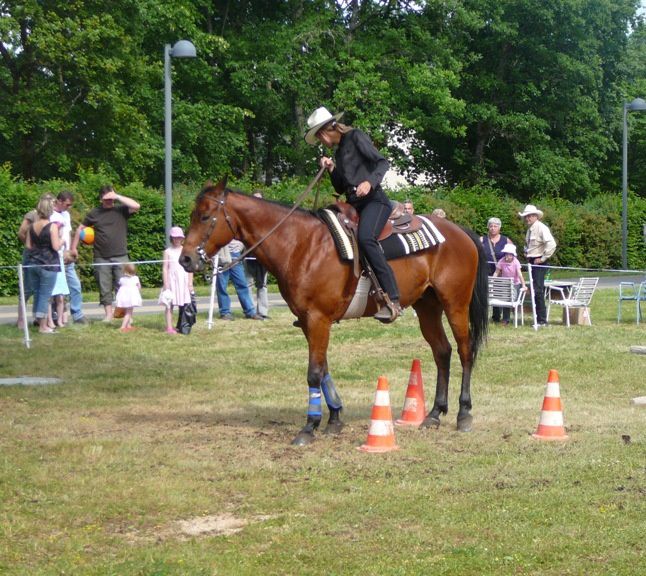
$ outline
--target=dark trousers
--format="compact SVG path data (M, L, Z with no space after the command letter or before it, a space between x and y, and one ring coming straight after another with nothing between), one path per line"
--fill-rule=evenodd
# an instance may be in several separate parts
M361 210L358 231L358 242L361 250L370 264L383 290L387 293L391 300L399 300L399 293L395 278L391 268L387 261L377 238L385 225L392 210L391 206L377 201L373 201L366 204Z
M537 323L542 324L547 322L545 301L544 296L544 285L547 268L542 266L540 267L536 267L532 266L532 282L534 294L534 300L536 311ZM532 264L539 264L538 259L533 259Z

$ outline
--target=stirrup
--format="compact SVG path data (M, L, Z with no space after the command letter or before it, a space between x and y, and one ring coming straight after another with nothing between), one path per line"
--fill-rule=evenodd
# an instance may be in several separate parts
M394 322L401 314L402 310L400 305L398 301L391 301L388 298L387 301L373 317L381 322L386 324Z

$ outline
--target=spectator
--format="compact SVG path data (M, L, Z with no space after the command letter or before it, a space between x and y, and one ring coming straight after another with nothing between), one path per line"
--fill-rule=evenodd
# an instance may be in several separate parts
M113 292L118 286L122 271L122 265L128 261L127 237L129 217L140 209L140 204L133 199L116 193L112 186L108 185L102 187L99 192L100 207L91 210L77 229L71 251L74 255L77 251L81 231L86 227L93 227L95 235L93 252L95 265L94 274L99 289L100 303L104 308L104 322L110 322L113 317ZM115 200L121 203L115 206Z
M319 161L320 166L329 172L331 182L337 193L345 195L347 202L355 208L360 216L357 238L359 246L372 268L384 295L382 307L373 317L384 323L394 322L401 313L398 288L395 276L382 250L377 238L388 220L392 207L381 185L384 176L390 164L376 148L368 136L363 131L340 123L343 112L333 115L324 107L319 107L307 118L308 129L304 141L313 146L320 143L327 147L335 149L334 160L323 155Z
M440 208L437 208L432 211L431 215L440 218L446 218L446 214L444 210Z
M63 256L65 272L65 277L69 291L70 299L70 311L73 323L84 325L89 324L83 313L83 300L81 284L75 268L75 262L78 256L78 251L72 251L71 231L72 231L71 217L69 211L74 202L74 197L72 193L68 191L64 191L59 193L54 203L54 208L55 212L52 216L52 220L60 220L63 224L62 230L63 250Z
M503 256L503 248L510 242L509 238L500 233L501 227L501 220L496 217L489 218L487 225L488 231L487 236L481 236L480 239L483 245L488 264L489 275L494 275L496 268L496 264ZM500 322L502 309L499 307L493 307L492 314L492 321L496 323Z
M39 333L50 334L56 332L51 328L47 326L47 321L49 309L49 302L56 279L56 274L61 271L60 258L58 252L62 244L58 223L50 222L50 217L53 211L53 197L42 197L37 206L37 218L29 227L26 239L26 245L29 251L27 260L31 286L34 294L35 317L39 325Z
M494 276L513 278L514 285L517 295L520 290L526 290L525 280L522 274L521 265L517 258L516 246L510 243L504 246L501 251L503 255L501 259L497 262ZM509 323L511 308L504 308L502 312L502 325L508 325Z
M26 245L28 232L30 227L38 218L37 210L35 208L23 215L23 220L19 228L17 235L20 241L24 245L22 256L22 265L27 267L28 263L29 250ZM35 315L36 296L34 294L31 284L31 275L29 269L25 268L23 272L23 283L25 304L33 294L34 296L33 311ZM21 303L18 303L18 310L17 327L21 329L24 328L25 317L23 318ZM49 193L44 193L38 201L46 199L54 200L54 196ZM35 325L39 325L39 321L35 320Z
M539 220L543 217L543 212L529 203L523 211L519 212L519 216L524 219L528 229L526 234L525 251L528 263L533 265L531 270L532 286L536 315L536 321L539 326L545 326L547 322L546 310L544 297L544 284L547 268L545 264L554 253L557 245L548 227Z
M227 291L227 286L230 278L232 281L238 298L246 318L256 320L263 320L262 316L256 313L247 283L243 263L237 262L234 266L224 271L217 272L216 285L217 297L220 317L221 319L230 321L234 319L231 310L231 301ZM238 258L244 248L243 243L234 239L219 252L220 260L220 264L226 264Z
M170 239L171 245L163 252L163 266L162 270L163 280L163 289L168 295L168 300L164 302L165 306L166 332L170 334L176 334L177 330L173 326L172 314L174 305L180 308L191 302L191 294L193 291L193 274L185 271L183 267L179 265L179 258L182 251L182 246L185 236L181 227L175 226L170 229Z
M121 332L129 332L133 330L132 321L134 308L142 306L142 299L140 291L141 287L139 279L136 273L136 268L134 264L130 263L126 263L123 267L123 274L119 280L119 287L116 296L116 305L124 310L124 314L122 319Z
M404 209L404 213L412 216L414 213L414 207L413 203L411 199L406 199L403 204Z
M256 312L266 320L269 318L268 313L269 306L267 285L268 273L265 268L254 256L245 258L245 263L247 274L255 286L256 296ZM252 195L258 198L263 198L262 191L255 191Z

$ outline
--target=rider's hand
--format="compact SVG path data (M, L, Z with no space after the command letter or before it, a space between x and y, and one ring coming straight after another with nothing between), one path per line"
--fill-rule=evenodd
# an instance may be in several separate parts
M356 195L360 197L366 196L371 190L371 184L367 181L362 181L356 188Z
M333 161L331 158L323 156L324 157L321 157L319 162L321 168L326 168L329 172L333 171L335 166Z

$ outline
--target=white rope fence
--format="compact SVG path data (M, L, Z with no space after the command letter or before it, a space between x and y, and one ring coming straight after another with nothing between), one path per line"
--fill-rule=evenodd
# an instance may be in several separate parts
M646 279L646 270L629 269L589 268L528 264L521 264L521 268L527 269L531 300L534 331L538 330L532 274L532 268L544 268L550 271L571 271L577 273L588 272L603 273L611 275L623 275L642 276ZM24 271L29 268L33 268L41 265L25 265L19 264L14 266L6 265L1 265L0 270L7 269L15 270L18 278L19 296L19 305L23 320L23 339L25 347L30 348L31 344L25 294ZM218 269L218 255L212 258L213 272L211 279L210 299L207 323L209 331L213 326L214 305L216 294L216 284ZM163 264L163 260L140 260L129 262L135 265L154 265ZM118 262L109 262L107 263L92 263L84 264L83 267L118 266L125 264ZM488 263L495 265L495 261Z

